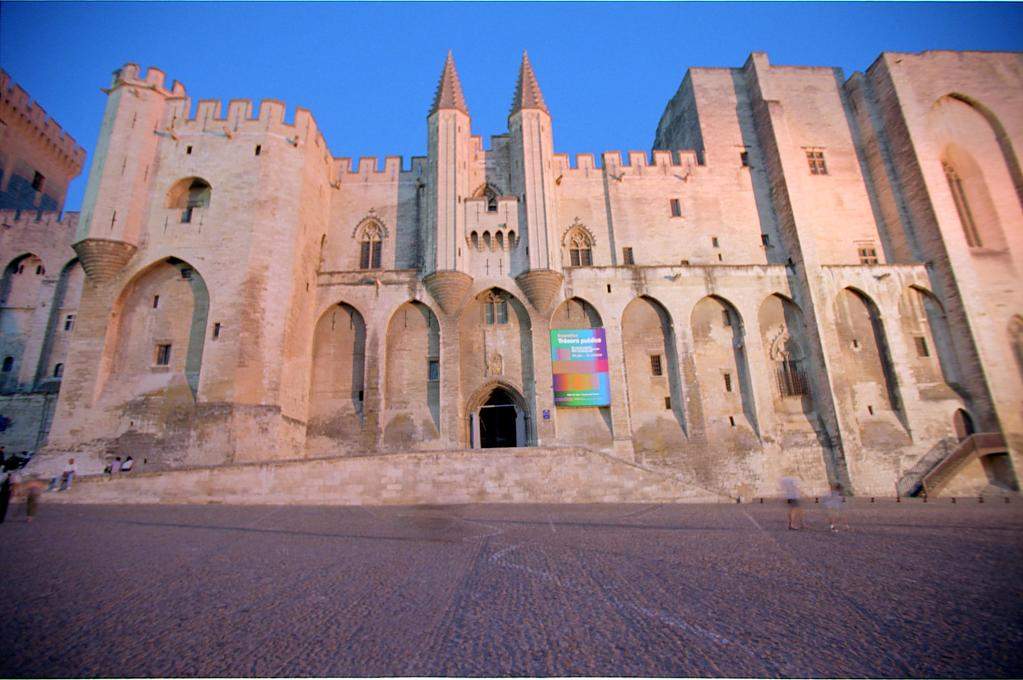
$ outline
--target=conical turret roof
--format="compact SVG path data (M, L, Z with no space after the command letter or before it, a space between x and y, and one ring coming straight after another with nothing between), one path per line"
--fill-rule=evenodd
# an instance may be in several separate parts
M550 113L543 98L540 88L526 52L523 50L522 62L510 113L510 116L523 109L539 109L549 114Z
M451 51L449 50L431 108L428 115L432 115L440 109L457 109L468 115L468 111Z

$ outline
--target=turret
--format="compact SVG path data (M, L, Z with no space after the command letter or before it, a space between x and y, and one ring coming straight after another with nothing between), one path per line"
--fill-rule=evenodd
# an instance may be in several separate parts
M517 84L508 121L512 162L511 179L511 191L525 198L520 203L519 221L527 240L529 269L518 276L517 281L535 308L546 313L562 282L557 213L552 173L553 139L551 117L526 52L523 53Z
M90 279L98 283L111 279L132 256L137 248L148 197L148 181L152 173L160 134L165 132L159 129L169 100L185 97L184 87L176 82L170 91L164 88L164 73L151 67L143 79L137 65L129 63L115 73L111 87L106 91L108 99L96 149L92 161L75 248Z
M449 50L428 118L428 161L424 234L425 252L424 271L427 275L423 281L446 313L456 312L473 279L464 272L463 261L464 211L460 202L469 195L470 118L453 58Z

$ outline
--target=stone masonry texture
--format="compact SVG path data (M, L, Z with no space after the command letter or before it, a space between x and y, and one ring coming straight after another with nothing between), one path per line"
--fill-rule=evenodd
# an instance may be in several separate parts
M835 68L775 65L756 52L739 68L690 68L656 126L652 150L566 156L555 148L556 115L542 97L543 65L524 60L507 81L513 100L506 130L485 140L472 130L472 93L463 92L453 54L446 57L426 124L424 157L334 158L311 112L272 100L193 101L183 84L128 63L114 73L80 215L37 211L50 205L36 195L31 210L1 211L0 408L12 424L0 436L9 451L37 451L30 472L50 477L74 456L82 474L98 474L116 456L133 455L145 475L104 490L82 488L92 501L119 502L139 493L153 500L259 502L246 488L265 489L271 497L303 476L358 474L367 484L349 502L414 503L476 501L565 500L749 498L777 494L779 477L795 477L816 492L837 481L856 496L913 493L994 495L1016 492L1023 448L1023 182L1017 151L1023 142L1023 57L1018 53L936 52L882 54L866 71L847 78ZM604 407L555 407L550 330L603 327L609 356L610 400ZM29 160L26 125L49 129L36 153L56 188L85 162L75 145L4 77L3 182Z

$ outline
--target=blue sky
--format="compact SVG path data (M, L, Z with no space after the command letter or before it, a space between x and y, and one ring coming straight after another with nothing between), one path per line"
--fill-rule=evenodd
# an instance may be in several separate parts
M311 109L335 156L419 155L425 154L425 118L447 49L453 49L476 133L488 137L504 131L522 49L527 49L555 123L555 142L558 152L577 153L650 148L660 114L689 66L740 66L751 51L767 51L772 63L838 66L848 74L866 68L881 52L935 49L1023 50L1023 4L1013 3L396 3L0 3L0 65L92 154L106 99L99 88L108 84L112 71L127 61L156 66L186 85L193 102L199 99L274 98ZM66 208L79 209L86 179L84 172L70 190Z

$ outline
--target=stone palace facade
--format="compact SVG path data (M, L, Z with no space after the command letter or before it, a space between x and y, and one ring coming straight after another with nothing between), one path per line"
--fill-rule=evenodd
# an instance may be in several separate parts
M30 424L33 398L60 390L52 417L41 406L33 432L43 461L76 455L87 472L117 454L143 459L151 471L284 460L515 447L582 448L735 495L775 494L778 477L796 475L817 489L836 479L860 494L914 493L940 468L950 490L1015 489L1023 452L1023 178L1017 153L1023 143L1023 57L1018 53L938 52L883 54L864 72L847 79L836 68L777 66L755 52L741 68L691 68L657 124L652 151L569 156L554 150L554 122L529 59L523 55L506 131L485 142L477 134L450 54L426 120L426 157L334 158L311 113L273 100L192 103L183 85L130 63L114 73L81 215L2 212L3 407ZM610 395L607 406L565 407L553 403L551 330L601 328L606 339Z

